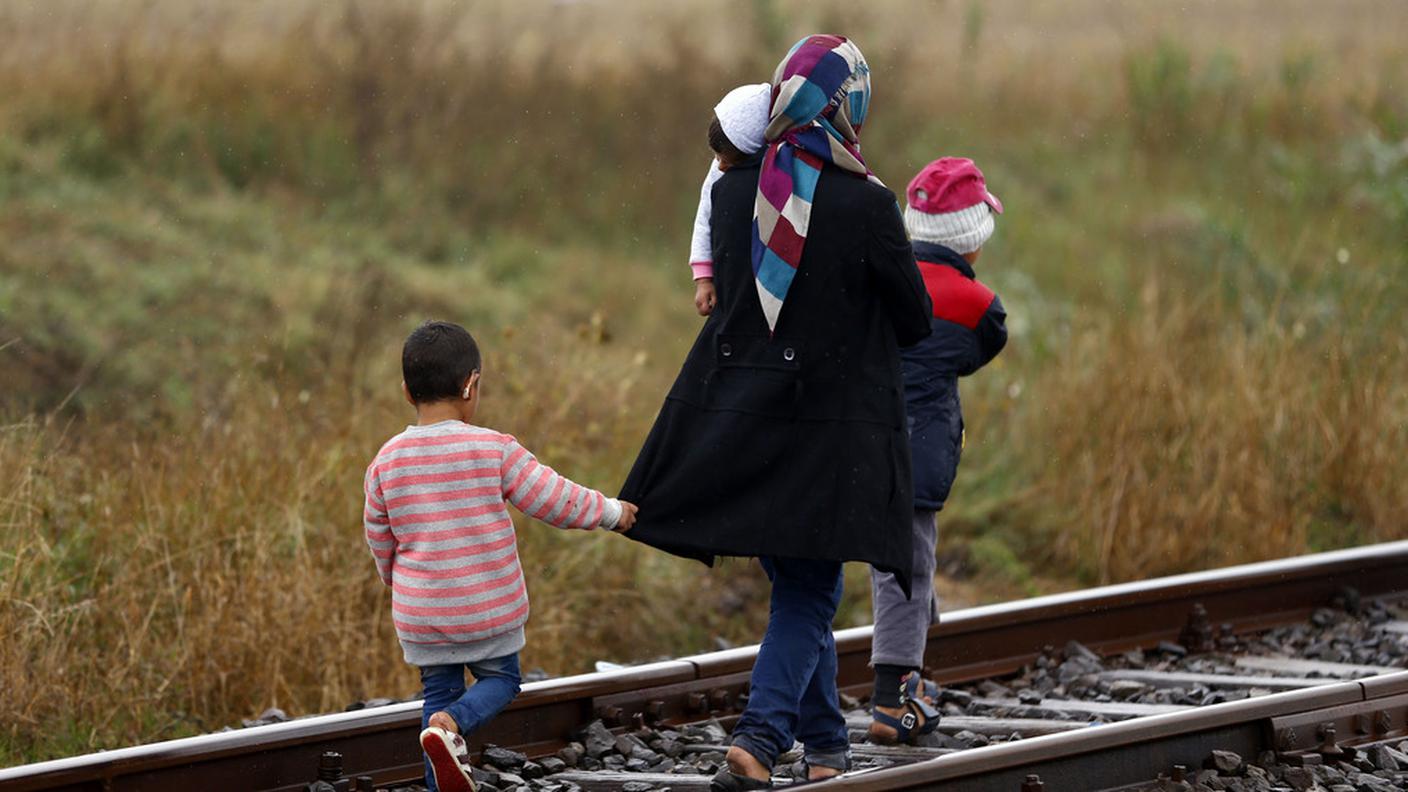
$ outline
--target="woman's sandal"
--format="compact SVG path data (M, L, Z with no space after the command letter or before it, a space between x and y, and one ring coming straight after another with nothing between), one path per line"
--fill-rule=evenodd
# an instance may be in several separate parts
M811 778L811 766L804 758L795 763L793 773L795 780L791 786L798 786L806 784L814 784L832 780L847 772L850 768L848 763L847 770L840 770L835 774L829 774L820 778L815 779ZM837 769L828 767L827 769Z
M770 779L765 781L752 778L748 776L734 773L726 769L722 769L712 779L710 785L711 792L746 792L750 790L770 789L773 785Z
M873 726L869 733L871 741L883 744L902 743L911 743L915 738L933 733L937 729L940 719L940 712L925 700L926 696L932 698L937 696L937 687L917 673L911 673L905 681L901 702L902 708L907 711L899 718L876 710L871 711L874 723L894 729L897 735L892 741L887 735L878 734Z

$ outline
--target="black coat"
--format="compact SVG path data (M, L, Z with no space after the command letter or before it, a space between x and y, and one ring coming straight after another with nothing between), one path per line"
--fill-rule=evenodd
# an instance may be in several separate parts
M641 507L630 537L666 551L712 563L715 556L770 556L863 561L899 575L907 591L911 555L912 479L898 348L929 336L931 308L893 195L887 189L829 166L818 182L804 254L771 338L760 304L750 260L752 213L759 173L756 165L730 169L713 188L712 233L717 304L700 333L620 494Z
M992 360L1006 345L1005 311L998 295L976 279L971 265L960 255L945 246L915 242L914 251L933 306L932 336L900 352L912 451L915 509L942 510L955 478L962 451L964 427L957 378L970 375Z

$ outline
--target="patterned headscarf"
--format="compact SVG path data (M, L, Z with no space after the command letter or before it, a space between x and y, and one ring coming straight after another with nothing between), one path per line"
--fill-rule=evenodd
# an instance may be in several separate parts
M808 231L813 196L822 168L828 163L880 184L859 155L859 133L867 113L870 96L869 68L859 48L847 39L832 35L811 35L796 43L778 66L772 81L773 95L769 123L765 133L767 145L755 201L751 258L758 292L770 332L774 330L786 296L800 262Z

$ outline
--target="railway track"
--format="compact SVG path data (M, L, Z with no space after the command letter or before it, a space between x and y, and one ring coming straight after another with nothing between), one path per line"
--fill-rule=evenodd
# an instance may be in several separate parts
M951 612L930 634L925 674L944 686L942 735L916 749L857 745L857 769L827 788L876 790L923 789L1033 791L1155 788L1190 789L1214 749L1298 768L1297 779L1340 766L1363 769L1372 748L1382 765L1408 733L1408 673L1394 672L1408 648L1408 613L1395 605L1408 595L1408 542L1397 542ZM495 788L582 789L701 789L745 697L755 648L751 647L532 684L491 726L472 737L474 751L489 743L513 750L483 777ZM118 750L0 770L0 790L304 790L328 753L340 755L340 767L324 764L323 773L338 789L393 789L419 778L419 704L413 702ZM837 632L842 692L859 697L869 688L869 627ZM1260 786L1255 772L1225 769L1225 789L1313 788ZM540 760L565 748L574 767L556 757L524 769L512 751ZM596 756L569 744L591 724ZM863 727L863 710L853 709L857 730ZM1391 784L1393 770L1374 767ZM541 780L524 778L559 769Z

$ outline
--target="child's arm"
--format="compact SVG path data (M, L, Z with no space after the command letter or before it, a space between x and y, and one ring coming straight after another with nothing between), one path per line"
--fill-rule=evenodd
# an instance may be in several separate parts
M563 529L628 528L634 519L634 507L573 482L537 461L535 457L513 438L506 436L501 471L504 498L527 516ZM630 520L624 517L629 512Z
M723 173L718 161L714 158L703 182L691 240L690 264L696 284L695 307L700 316L709 316L716 304L716 296L713 283L713 265L711 227L712 205L712 188Z
M367 471L364 481L365 502L364 507L364 522L366 539L376 564L377 570L383 582L388 586L392 585L392 572L397 545L397 541L390 527L390 521L374 463Z
M995 293L992 301L979 321L975 330L978 343L978 358L975 370L984 366L997 356L1006 345L1008 334L1005 326L1006 312L1000 299Z
M711 240L712 188L723 174L717 159L713 159L701 188L700 199L695 218L691 240L690 263L695 281L713 277L713 261Z

